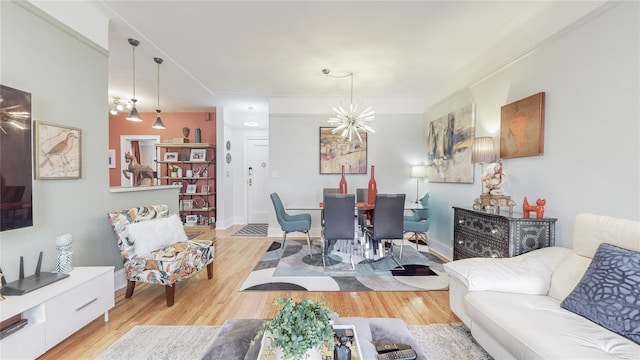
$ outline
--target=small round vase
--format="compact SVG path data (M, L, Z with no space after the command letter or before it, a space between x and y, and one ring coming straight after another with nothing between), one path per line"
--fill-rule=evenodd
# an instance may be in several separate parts
M299 360L322 360L322 353L321 346L318 346L308 350L307 351ZM277 360L282 360L283 358L282 353L282 349L278 348L275 353L276 357Z

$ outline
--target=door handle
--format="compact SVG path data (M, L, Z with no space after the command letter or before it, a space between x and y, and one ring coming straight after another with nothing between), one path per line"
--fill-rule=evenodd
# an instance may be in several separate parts
M252 186L252 179L248 179L248 185L251 186Z
M248 175L253 175L253 169L254 168L250 167L248 169Z

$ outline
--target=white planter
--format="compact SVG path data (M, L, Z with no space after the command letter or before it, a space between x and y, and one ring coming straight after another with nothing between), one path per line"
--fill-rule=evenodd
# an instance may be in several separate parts
M322 360L322 351L320 346L308 350L299 360ZM276 351L276 358L277 360L281 360L283 359L282 354L282 350L283 349L279 348Z

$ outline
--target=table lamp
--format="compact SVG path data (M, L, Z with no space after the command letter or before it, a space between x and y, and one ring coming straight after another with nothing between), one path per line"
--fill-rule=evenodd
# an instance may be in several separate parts
M416 179L416 203L420 202L419 201L419 184L420 178L422 178L426 177L426 167L423 165L415 165L411 167L411 177L415 177Z
M472 150L471 159L472 163L481 163L481 179L483 175L483 165L486 163L490 163L495 162L496 156L493 144L493 137L478 137L474 139L472 145ZM484 191L483 180L481 180L481 195Z

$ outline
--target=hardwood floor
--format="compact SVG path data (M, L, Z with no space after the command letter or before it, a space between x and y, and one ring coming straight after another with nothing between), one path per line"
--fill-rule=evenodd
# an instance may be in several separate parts
M258 318L268 318L274 316L277 309L273 304L277 298L289 296L299 299L310 297L324 302L343 317L389 317L400 318L410 325L460 322L449 308L448 291L404 292L238 292L240 287L249 273L274 239L263 238L235 237L229 236L241 226L235 226L229 229L201 234L198 238L211 238L215 232L215 243L214 277L209 281L205 270L177 285L174 306L166 308L164 287L138 283L132 298L125 299L125 288L118 290L115 295L115 306L109 313L109 322L104 322L101 316L38 359L93 359L135 325L222 325L227 319Z

